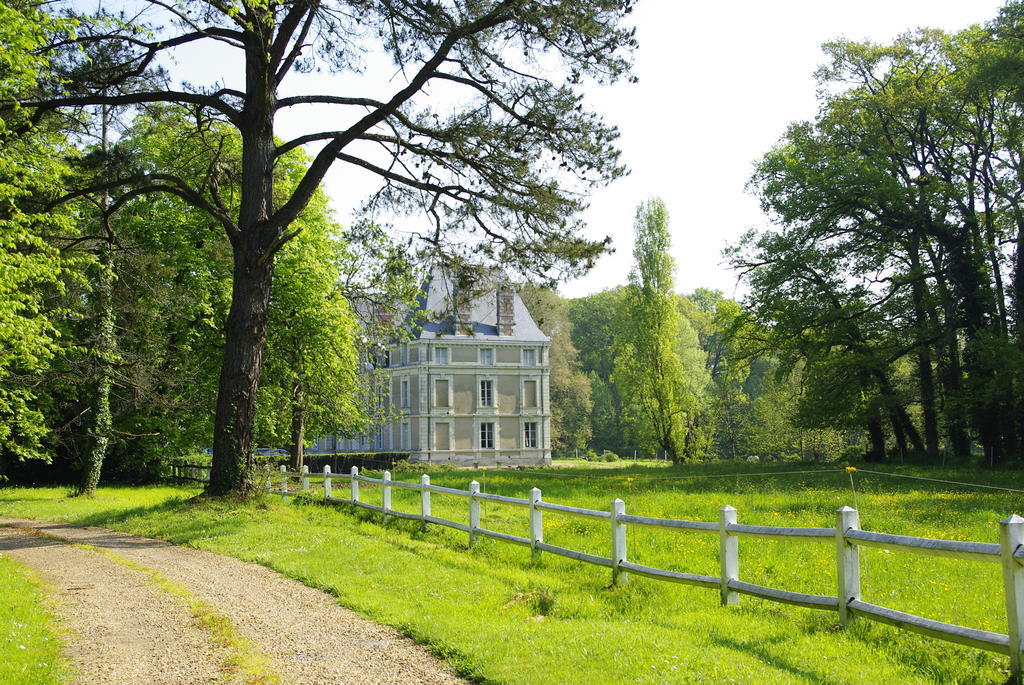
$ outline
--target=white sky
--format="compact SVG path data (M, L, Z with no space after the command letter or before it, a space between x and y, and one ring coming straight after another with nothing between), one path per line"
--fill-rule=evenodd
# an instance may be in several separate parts
M994 18L1002 2L991 0L793 0L690 3L677 0L645 0L635 12L640 44L635 67L640 83L593 93L592 105L620 127L623 156L633 173L594 195L586 217L592 236L611 235L617 252L604 256L589 274L560 288L564 296L577 297L625 282L631 263L632 223L636 205L651 194L661 196L669 208L679 291L687 293L698 287L716 288L731 296L738 294L735 275L722 263L721 250L749 228L767 224L756 200L743 190L757 159L777 141L790 121L813 118L816 111L814 72L823 59L820 44L836 37L884 42L907 30L923 26L955 31Z
M756 160L776 142L791 121L813 118L816 110L814 72L822 60L821 43L838 37L883 42L918 26L954 31L995 18L1002 0L744 0L696 3L679 0L642 0L633 14L640 42L635 71L641 82L591 90L588 104L621 130L620 147L632 174L595 193L585 217L590 238L612 237L615 252L603 257L588 275L563 285L561 293L572 298L624 283L631 264L632 223L636 205L651 195L661 196L669 208L679 291L710 287L738 297L737 277L723 263L721 251L749 228L767 224L755 199L743 190ZM365 76L292 75L286 83L289 92L387 95L393 88L394 68L378 55L370 55ZM336 163L324 184L341 223L349 224L359 203L378 186L376 178ZM237 87L242 66L233 55L205 49L198 55L182 54L177 66L179 76L194 82L221 80ZM336 111L294 108L278 116L278 133L283 137L340 127ZM394 228L423 228L419 220L399 219Z

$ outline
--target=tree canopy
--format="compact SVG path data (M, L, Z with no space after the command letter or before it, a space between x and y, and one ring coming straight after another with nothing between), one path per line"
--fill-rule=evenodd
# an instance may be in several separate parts
M171 194L209 215L226 233L233 253L232 293L216 408L211 493L248 492L254 488L252 444L263 349L266 342L275 255L302 230L296 224L333 164L377 175L381 187L368 201L368 207L418 213L431 221L419 232L429 249L447 258L472 250L516 270L546 275L585 268L604 246L580 236L577 214L585 205L585 191L623 174L614 141L618 133L582 105L581 84L586 80L613 81L628 74L634 32L620 25L633 0L575 2L525 0L437 3L375 2L246 2L236 5L211 1L181 4L144 0L130 14L105 10L84 16L71 3L64 6L75 28L57 36L49 47L59 58L59 68L43 90L8 96L0 104L2 111L25 110L34 122L97 105L138 109L168 103L193 117L197 138L217 123L236 129L240 139L240 166L225 164L216 146L203 176L191 180L160 166L135 170L85 190L108 192L124 201L149 193ZM318 69L336 73L359 71L367 49L387 53L399 73L391 91L291 94L289 76ZM174 78L170 60L178 51L209 45L237 55L244 70L219 82L193 86ZM328 106L339 127L278 141L276 118L287 109ZM311 160L298 183L286 190L277 184L275 169L290 150L309 145ZM426 94L427 87L448 89L454 95L446 109ZM235 181L240 193L235 207L222 191ZM51 3L48 12L62 11L62 3Z

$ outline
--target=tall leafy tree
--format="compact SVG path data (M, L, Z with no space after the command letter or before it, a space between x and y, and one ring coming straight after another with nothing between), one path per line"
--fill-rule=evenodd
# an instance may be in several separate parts
M265 381L261 384L259 417L267 428L258 432L271 444L290 444L296 470L301 468L307 434L349 433L363 426L368 418L363 408L365 399L359 391L361 379L358 341L361 335L358 319L337 283L341 262L347 259L345 245L328 222L305 226L303 233L282 250L279 256L278 277L270 305L270 330L266 351Z
M746 271L753 288L749 303L757 319L775 333L783 357L806 364L802 378L820 421L860 422L869 433L873 458L887 458L890 440L901 455L914 450L936 458L943 432L949 451L965 456L976 439L992 461L1015 451L1022 441L1019 413L1020 353L1012 338L1020 323L1013 305L1013 265L1020 253L1010 254L1021 227L1019 152L1020 111L1009 84L996 76L1013 48L1008 37L973 27L953 36L929 30L908 34L887 45L836 41L825 46L829 61L820 71L822 104L816 121L794 124L776 149L764 156L752 183L780 230L750 235L734 264ZM1012 5L1001 17L1012 25Z
M46 235L65 235L71 228L67 214L48 211L47 202L60 193L67 169L60 156L66 140L44 119L32 120L24 110L0 111L0 461L47 456L40 448L46 425L36 402L40 375L61 345L53 313L45 307L47 293L60 287L69 264L46 240ZM0 3L0 100L6 101L35 96L39 82L47 79L49 63L41 49L59 25L43 12L38 3L6 0Z
M43 382L52 427L50 443L57 455L80 467L82 490L88 492L103 473L126 479L140 479L159 475L162 460L209 444L216 371L222 352L222 329L230 291L231 247L207 217L172 195L105 196L101 193L76 202L77 231L49 242L67 255L85 254L94 257L84 271L89 283L68 282L66 296L52 303L67 314L59 319L64 339L77 343L56 360ZM97 143L76 162L80 174L117 172L162 165L191 180L201 179L209 163L210 136L221 148L220 164L228 165L237 158L238 146L224 130L197 130L195 121L168 109L156 109L139 118L105 149ZM225 188L228 199L235 189Z
M674 286L675 263L670 254L671 243L667 211L661 199L652 199L638 206L635 222L634 264L616 320L614 350L615 366L612 378L622 395L627 429L642 446L664 450L674 462L702 456L707 447L703 440L701 401L707 382L704 357L698 345L696 333L680 316Z
M622 402L616 386L610 381L614 368L614 321L625 291L621 286L570 301L568 313L572 327L572 343L578 350L581 370L586 373L590 383L592 406L590 414L593 448L600 450L608 450L621 454L633 449L633 445L628 443L622 421Z
M739 304L723 297L721 292L698 288L692 295L679 298L681 314L696 331L701 349L705 355L705 365L710 378L707 401L704 411L706 428L712 435L715 453L720 457L734 459L747 452L747 438L750 428L749 398L746 386L750 370L750 360L737 343L736 334L744 319Z
M552 290L535 286L525 286L521 291L522 298L541 330L552 338L550 353L550 399L552 416L551 427L553 447L556 454L568 456L580 449L586 449L593 435L590 417L593 406L590 381L580 368L579 353L572 341L572 323L569 318L568 303Z
M383 185L370 204L401 210L422 210L434 223L424 236L438 251L480 250L512 267L541 273L588 264L604 247L579 236L575 217L584 204L579 191L622 174L613 143L617 133L584 108L578 86L585 79L613 81L627 73L633 33L619 25L633 1L497 0L443 3L290 1L229 4L214 1L176 4L145 0L133 5L133 16L143 18L142 27L113 16L79 17L76 35L54 46L85 50L67 54L70 67L89 59L92 48L114 44L125 48L120 77L130 79L185 47L210 44L235 53L245 70L224 84L196 87L153 78L150 91L110 95L109 84L80 79L50 97L6 99L3 108L25 107L35 115L97 104L142 106L164 102L200 111L237 129L242 145L239 204L230 208L220 195L221 173L211 167L207 183L198 187L163 169L117 180L132 192L164 192L177 195L214 218L230 238L234 260L232 300L217 401L210 493L248 492L254 488L251 451L258 382L267 330L275 254L298 233L294 225L333 164L377 175ZM322 68L337 72L360 70L362 52L372 47L388 53L398 69L392 92L286 94L292 73ZM329 106L341 127L278 141L275 117L287 108ZM276 187L274 170L282 154L306 144L318 146L301 181L286 193ZM426 100L426 90L437 86L456 92L448 109Z

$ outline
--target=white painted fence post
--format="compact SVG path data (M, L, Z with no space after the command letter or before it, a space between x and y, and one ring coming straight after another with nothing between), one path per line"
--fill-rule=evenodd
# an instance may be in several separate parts
M430 484L430 477L426 474L422 474L420 479L421 487L421 519L423 527L425 528L427 524L427 518L431 516L431 502L430 491L426 489Z
M332 495L332 490L331 469L329 465L325 465L323 470L324 476L324 495L325 501L331 499Z
M382 481L383 479L382 490L382 510L383 508L382 522L386 523L390 517L388 513L391 509L391 487L389 483L391 480L391 473L388 471L384 471Z
M359 502L359 470L357 466L351 466L351 499L353 503Z
M301 467L301 473L303 474L301 478L301 489L305 491L309 491L309 477L308 479L309 468L306 464Z
M530 491L529 520L532 559L535 561L540 557L541 551L537 545L543 541L543 518L542 511L535 506L541 501L542 494L541 490L535 487Z
M285 464L280 466L280 471L282 475L281 480L281 490L282 494L287 494L288 490L287 468Z
M1024 519L1017 515L1012 515L1000 522L1000 538L1008 632L1012 683L1024 683L1024 664L1022 664L1022 638L1024 638L1024 569L1013 555L1024 542Z
M625 514L625 506L624 501L618 498L612 501L611 510L612 556L612 584L625 584L628 580L628 573L620 569L620 563L627 561L626 536L626 524L618 521L618 517Z
M737 511L734 507L727 505L720 508L720 549L721 599L722 605L734 605L739 603L739 594L727 587L730 580L738 580L738 537L727 532L727 525L737 523Z
M848 606L851 600L857 600L861 599L860 574L859 547L847 541L845 535L850 529L859 529L859 515L857 510L844 506L836 511L835 520L835 533L837 568L837 592L839 616L839 622L841 626L846 626L854 617Z
M480 526L480 502L474 495L480 492L480 485L476 480L470 482L468 499L469 503L469 545L472 547L477 541L477 535L476 531Z
M266 486L268 494L273 492L273 485L272 481L271 468L269 464L265 464L266 480Z

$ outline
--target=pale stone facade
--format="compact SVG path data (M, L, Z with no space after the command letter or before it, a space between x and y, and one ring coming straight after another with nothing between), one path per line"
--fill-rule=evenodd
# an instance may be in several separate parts
M517 293L509 289L494 289L454 307L452 285L442 274L435 272L426 288L426 296L419 304L425 319L416 336L389 349L387 362L394 419L379 427L371 436L352 440L328 438L317 441L317 451L409 451L413 461L448 462L472 465L547 464L551 461L549 383L549 338L540 331Z

